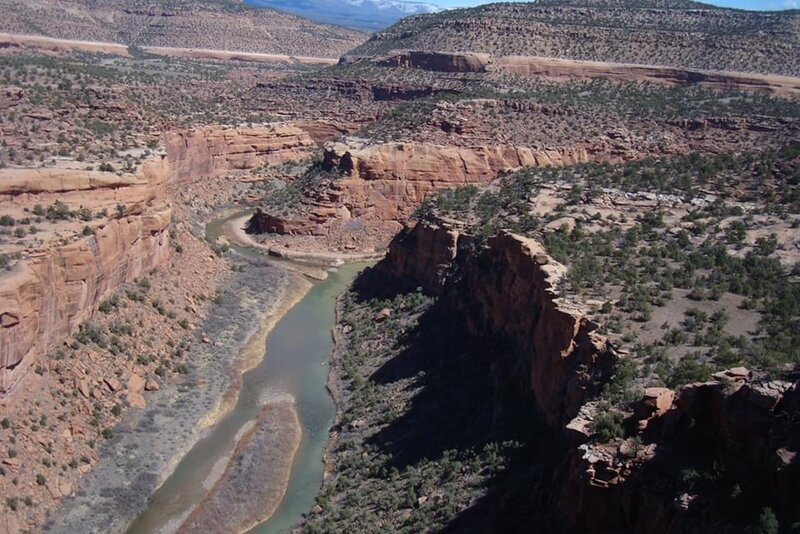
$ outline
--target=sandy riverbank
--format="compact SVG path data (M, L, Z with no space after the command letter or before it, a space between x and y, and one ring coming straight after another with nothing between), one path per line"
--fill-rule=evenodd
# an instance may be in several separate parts
M133 413L115 429L115 436L101 451L99 464L83 480L73 496L63 501L61 508L48 524L49 531L66 533L83 532L124 532L128 526L147 506L148 498L171 473L178 462L204 434L206 424L224 412L222 400L230 393L234 377L240 374L240 358L250 343L252 352L268 333L263 326L274 325L290 307L287 303L297 301L302 296L296 289L299 277L271 264L254 264L238 275L229 285L222 300L213 308L197 333L203 332L210 342L201 343L189 359L193 368L182 382L166 384L149 398L145 410Z
M290 476L294 457L300 443L302 431L294 403L284 402L266 405L255 424L239 441L224 473L204 500L177 531L182 534L216 532L244 532L270 518L284 497Z
M230 240L242 246L262 251L272 256L295 261L299 261L326 266L339 266L346 263L354 263L381 259L386 252L356 253L350 253L323 251L303 251L293 250L261 243L245 232L246 223L251 218L249 214L226 221L224 235Z

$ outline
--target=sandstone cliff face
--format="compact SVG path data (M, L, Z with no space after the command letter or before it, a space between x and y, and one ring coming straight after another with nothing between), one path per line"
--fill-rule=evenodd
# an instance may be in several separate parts
M576 416L587 397L591 383L612 371L616 356L603 337L595 333L597 325L585 317L579 307L557 296L557 286L566 274L566 267L551 259L540 244L531 239L505 232L489 240L478 252L470 244L472 239L449 224L420 223L394 240L385 259L374 270L386 282L412 288L419 286L429 294L439 295L445 313L463 323L464 334L480 343L501 344L514 354L513 374L519 382L515 385L532 395L537 409L551 426L560 427Z
M75 208L81 207L94 211L107 210L112 213L118 205L123 205L131 212L141 212L145 206L164 197L166 184L169 178L170 168L166 158L158 157L143 164L138 173L124 173L120 175L110 172L44 168L40 169L3 169L0 173L0 203L16 207L31 207L37 204L47 206L59 201Z
M463 53L459 54L417 51L400 52L377 59L377 63L382 66L412 68L442 72L457 72L466 73L470 72L477 73L486 71L491 57L487 54L481 54Z
M425 198L435 191L473 184L484 185L495 179L499 172L518 169L527 166L559 166L587 162L589 158L586 149L581 147L540 150L513 146L453 147L412 142L406 143L390 143L366 146L353 141L349 143L331 143L326 146L323 167L327 170L342 173L342 178L331 183L337 198L351 213L353 217L366 217L387 220L405 220Z
M597 382L612 371L617 358L604 337L594 333L598 326L585 316L579 307L557 296L557 286L566 275L566 267L553 261L537 241L505 232L487 241L487 247L474 258L465 262L456 281L445 295L445 307L463 318L466 332L475 339L501 339L507 342L518 360L515 365L521 373L522 385L532 393L537 408L551 426L560 426L573 418L587 399L592 382Z
M25 251L25 258L17 263L11 271L0 271L0 394L8 392L48 350L92 316L99 304L122 284L131 281L157 265L169 254L169 228L172 210L165 203L165 185L169 175L169 166L165 158L159 156L143 165L137 173L117 175L113 173L72 170L38 169L5 169L0 184L0 203L10 211L28 209L37 204L48 206L59 200L73 210L83 208L96 212L106 209L110 216L103 224L94 223L94 234L75 238L66 244L55 240ZM85 222L64 221L62 231L80 231Z
M94 235L41 254L21 263L9 274L0 274L0 394L9 391L33 364L40 357L58 341L72 332L82 323L89 319L100 303L122 284L131 281L155 266L169 254L168 228L172 212L166 207L149 213L110 221Z
M448 276L459 258L459 240L462 248L466 247L470 240L468 236L461 234L457 228L450 225L418 224L406 228L391 241L385 260L379 263L372 269L383 279L399 290L408 291L420 288L427 294L439 296L443 293Z
M286 125L271 125L251 128L207 127L186 131L177 131L166 133L165 140L167 154L175 180L185 180L191 177L213 177L223 175L230 172L254 169L262 166L302 160L310 156L315 144L307 132L297 127Z

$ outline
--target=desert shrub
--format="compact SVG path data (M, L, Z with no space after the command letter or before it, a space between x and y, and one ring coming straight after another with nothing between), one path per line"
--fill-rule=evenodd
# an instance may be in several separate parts
M710 377L713 370L710 366L699 362L694 355L690 354L681 359L679 363L670 370L669 374L665 379L666 384L673 389L689 383L707 381Z
M597 435L598 439L602 442L607 442L624 436L624 431L623 425L624 419L623 413L613 410L609 410L595 415L592 422L592 429Z

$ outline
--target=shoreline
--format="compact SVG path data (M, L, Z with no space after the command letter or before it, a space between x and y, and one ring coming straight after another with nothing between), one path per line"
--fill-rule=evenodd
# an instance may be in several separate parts
M294 462L303 434L295 404L291 402L278 402L265 405L259 416L245 432L237 443L222 474L209 490L205 497L191 512L176 531L181 534L220 531L241 533L246 532L272 517L286 494ZM247 499L239 499L242 485L246 487Z
M44 528L48 531L69 533L79 531L126 532L147 507L149 498L168 478L181 460L226 411L225 399L238 396L235 382L241 380L241 358L249 346L251 351L266 338L274 326L306 293L311 284L295 274L272 264L253 265L228 284L235 297L213 307L197 332L207 332L214 342L199 345L191 361L197 370L181 382L165 384L143 411L134 412L119 424L116 437L99 452L100 460L93 470L83 478L73 496L63 499L60 506ZM296 288L297 282L305 282L301 291Z
M344 292L336 298L335 315L335 323L331 331L332 338L334 343L328 365L329 369L326 383L326 387L334 403L335 411L333 423L328 433L328 437L323 454L323 482L320 493L325 487L332 471L333 456L332 452L338 439L342 413L341 408L341 395L339 366L341 362L341 350L343 350L343 340L340 325L342 313L342 300Z
M250 218L250 214L229 219L224 225L224 234L226 238L241 246L261 251L270 256L286 260L307 262L324 267L337 267L347 263L354 263L366 261L379 260L385 256L385 252L348 253L330 252L311 252L284 250L258 242L245 232L243 227L246 220Z

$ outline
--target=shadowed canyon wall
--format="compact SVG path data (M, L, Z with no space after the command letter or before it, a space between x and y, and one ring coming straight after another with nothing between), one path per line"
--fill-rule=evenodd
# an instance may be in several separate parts
M539 411L549 424L555 427L565 424L577 415L591 390L591 385L611 372L617 357L605 338L595 333L597 325L586 317L580 306L558 296L558 287L566 275L566 267L554 261L537 241L504 231L487 241L484 247L475 247L471 236L462 234L454 225L420 223L395 238L386 259L376 266L375 273L384 283L409 289L419 287L429 294L438 295L445 314L463 324L464 334L482 343L501 343L518 357L512 373L520 382L515 385L530 393Z
M394 238L387 257L361 278L369 286L405 291L421 290L438 298L438 313L452 321L479 353L498 359L493 376L485 377L497 391L498 404L501 390L527 391L531 408L561 437L561 464L554 467L553 501L568 532L635 532L678 533L721 521L735 523L722 504L738 486L747 501L758 506L772 506L781 517L797 516L795 498L800 490L800 433L795 422L800 406L800 381L768 380L740 367L717 373L711 381L684 386L678 393L663 387L646 388L623 414L627 438L601 442L593 429L594 418L603 411L597 395L613 374L619 356L577 305L558 295L567 268L553 261L538 242L504 231L480 245L457 221L419 222ZM695 470L721 477L710 486L686 487L685 473Z

